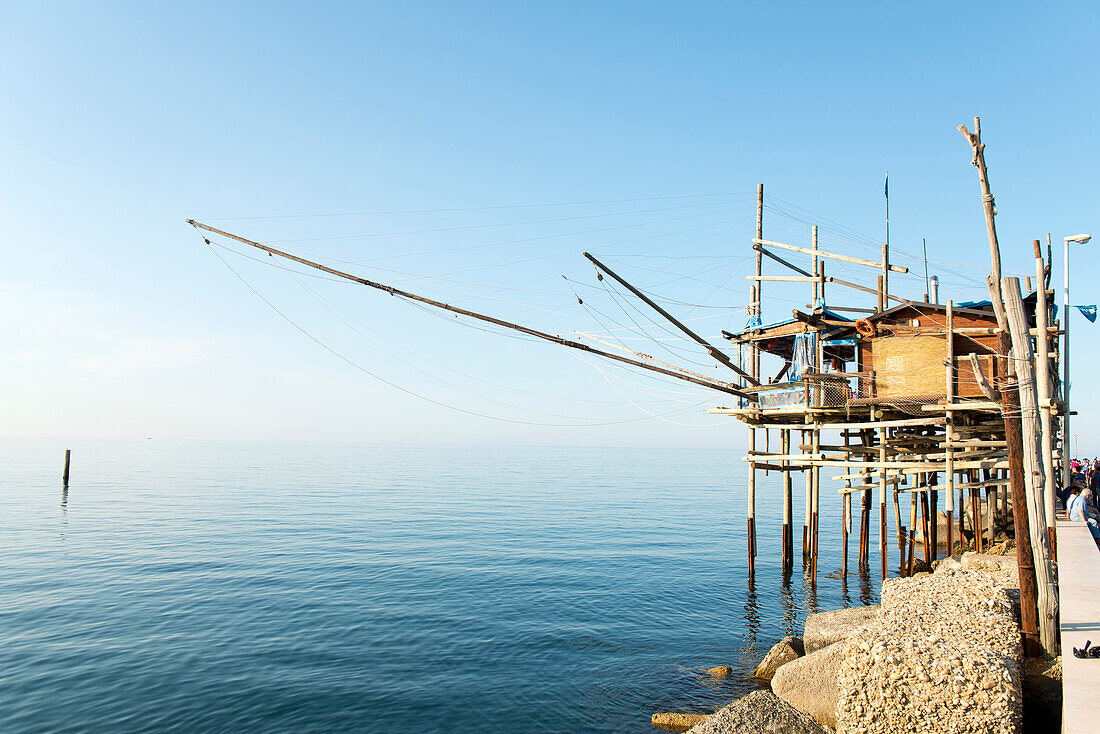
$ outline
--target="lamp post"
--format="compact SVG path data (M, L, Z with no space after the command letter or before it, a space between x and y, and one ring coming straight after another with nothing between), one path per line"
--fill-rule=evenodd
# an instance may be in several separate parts
M1064 237L1064 274L1063 311L1064 348L1062 356L1063 364L1063 389L1064 411L1062 426L1063 477L1062 482L1063 487L1071 485L1070 460L1070 392L1071 385L1070 374L1070 337L1069 264L1069 246L1071 242L1082 244L1089 242L1091 238L1091 234L1080 234Z

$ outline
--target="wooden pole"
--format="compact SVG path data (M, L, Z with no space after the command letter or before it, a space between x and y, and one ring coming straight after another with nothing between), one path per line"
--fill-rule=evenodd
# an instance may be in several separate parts
M67 487L69 483L71 450L66 448L64 458L63 481L63 486Z
M859 562L861 569L869 569L869 532L871 505L871 474L869 469L861 470L865 488L862 493L861 500L861 524L860 555ZM869 430L860 431L862 445L867 448L871 447L873 433ZM870 462L872 458L869 453L864 453L863 458L864 462Z
M1056 619L1058 600L1051 558L1050 539L1046 524L1045 477L1048 472L1042 447L1033 353L1018 278L1002 278L1002 294L1009 323L1013 361L1016 369L1021 419L1021 442L1025 472L1024 485L1027 496L1027 509L1037 589L1037 601L1040 642L1045 652L1053 657L1057 652L1057 631Z
M818 249L818 229L817 225L811 225L811 249L814 253L811 257L811 271L815 277L819 276L818 267L818 259L816 253ZM816 279L812 285L812 291L811 306L816 307L819 294L819 285Z
M791 564L793 555L792 540L793 540L791 524L792 506L792 491L791 472L785 471L782 478L783 490L782 562L785 570ZM781 444L783 453L790 455L790 430L781 430ZM781 463L785 466L791 465L789 461L785 460Z
M740 367L734 364L729 356L709 343L636 288L589 253L583 252L583 256L649 306L694 341L705 349L708 355L734 372L754 386L758 386L759 382L756 378L743 371Z
M931 518L931 526L929 530L931 539L931 545L930 549L926 548L926 559L929 563L938 558L938 504L939 495L938 490L933 489L927 492L927 500L924 511L927 516L930 512ZM929 552L931 555L930 559L928 556Z
M946 304L946 350L945 391L947 402L953 404L955 395L954 388L955 383L954 374L954 325L953 321L954 313L953 300L948 300ZM945 452L945 471L947 503L946 515L947 519L948 545L947 556L953 555L953 525L955 472L954 467L954 449L949 445ZM948 412L945 431L948 441L953 441L952 437L954 433L954 412ZM961 505L959 509L961 519L965 508ZM959 538L962 546L963 536L960 529Z
M755 512L756 462L749 462L749 471L747 489L747 541L748 571L750 576L755 574ZM755 455L756 445L756 428L749 428L749 446L750 456Z
M907 576L912 574L913 545L915 536L915 530L918 517L918 505L920 498L925 496L926 492L914 492L910 493L911 502L909 519L908 552L909 566ZM927 533L923 536L925 548L927 547L928 541ZM921 474L922 484L925 475ZM903 556L903 564L905 562Z
M937 534L934 528L938 523L938 518L934 518L933 529L929 528L929 495L934 494L935 490L921 493L921 514L922 530L925 538L924 549L926 563L931 563L937 550L936 544L937 538Z
M852 508L851 493L847 493L843 496L842 503L842 533L843 545L842 568L842 577L846 580L848 573L848 564L849 538L852 521Z
M913 575L914 567L914 552L913 548L915 533L911 526L909 533L908 565L907 568L906 575L910 577ZM927 538L925 544L927 546Z
M804 561L808 559L810 554L811 538L810 532L812 524L812 506L813 476L811 471L806 471L805 503L803 532L803 557ZM802 432L802 440L803 446L806 442L806 431ZM811 445L812 447L812 430L810 434Z
M886 509L887 477L885 469L878 469L879 481L880 529L880 536L879 540L883 581L887 578L888 569L886 535L887 530ZM886 462L887 429L879 429L879 462Z
M811 467L810 473L813 479L812 518L811 577L813 585L816 587L818 559L819 502L820 494L820 467ZM820 429L815 427L813 431L813 450L815 454L820 452Z
M1057 494L1055 480L1053 453L1053 429L1051 411L1051 382L1049 353L1048 308L1045 275L1046 270L1039 240L1033 240L1033 248L1035 257L1037 292L1035 315L1037 334L1036 374L1037 396L1041 426L1041 454L1045 469L1045 479L1043 493L1047 530L1053 534L1055 528L1055 499ZM1052 536L1048 541L1052 550L1056 547Z
M980 118L975 116L973 134L963 125L958 126L959 131L971 146L973 157L971 163L978 168L981 195L991 255L991 278L989 282L994 310L1001 330L1007 331L1007 320L1005 315L1001 293L1001 258L995 224L995 202L990 189L987 167L984 156L984 144L981 140Z
M1019 412L1019 392L1007 384L1002 390L1004 398L1004 418L1009 468L1009 476L1012 499L1021 610L1021 627L1029 656L1034 656L1039 649L1037 587L1030 536L1024 473L1023 445L1021 424ZM1005 355L1011 350L1010 338L1006 330L998 334L998 352Z

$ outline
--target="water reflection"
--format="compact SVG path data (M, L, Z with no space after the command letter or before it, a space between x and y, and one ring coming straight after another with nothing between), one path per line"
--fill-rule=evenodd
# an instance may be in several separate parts
M744 606L744 618L746 622L746 628L749 634L751 644L755 646L757 636L761 629L761 619L754 576L750 574L747 578L747 591L746 600Z
M780 590L780 599L782 607L782 628L786 636L796 636L796 626L798 619L799 609L795 601L791 583L793 574L791 569L788 567L783 575L783 579Z

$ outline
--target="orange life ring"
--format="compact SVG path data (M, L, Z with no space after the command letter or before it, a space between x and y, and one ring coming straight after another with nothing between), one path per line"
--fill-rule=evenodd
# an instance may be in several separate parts
M876 328L874 324L867 319L863 318L856 321L855 326L856 329L859 334L865 337L873 337L876 333Z

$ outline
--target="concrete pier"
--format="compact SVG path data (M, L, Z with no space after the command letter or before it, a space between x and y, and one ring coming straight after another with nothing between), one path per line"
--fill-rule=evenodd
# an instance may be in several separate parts
M1059 518L1057 522L1057 547L1063 675L1063 733L1068 734L1087 734L1097 731L1097 711L1100 707L1100 658L1090 659L1075 658L1072 647L1082 647L1088 639L1092 645L1100 645L1100 553L1086 524Z

